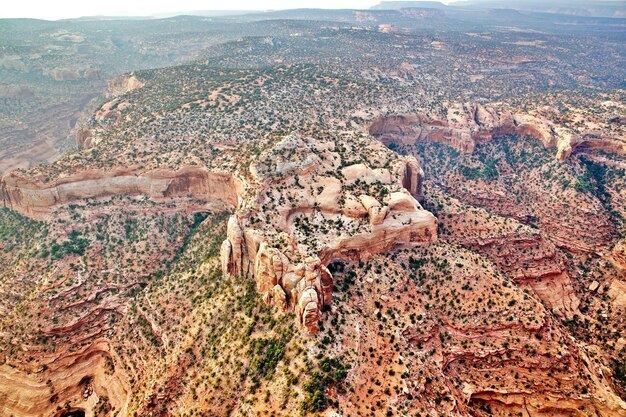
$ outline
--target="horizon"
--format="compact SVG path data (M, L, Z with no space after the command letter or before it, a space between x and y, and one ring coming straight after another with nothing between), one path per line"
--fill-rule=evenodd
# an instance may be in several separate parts
M298 1L297 6L288 0L266 0L261 3L253 0L232 0L227 7L212 7L202 0L182 0L176 3L177 7L173 8L168 0L143 1L111 0L106 3L89 3L73 0L51 3L41 0L26 0L21 2L5 5L0 12L0 19L36 19L52 21L70 19L108 17L140 18L151 17L167 17L204 12L222 14L226 13L261 12L301 9L327 9L331 10L348 9L366 10L384 1L382 0L312 0ZM423 3L441 3L447 5L455 3L462 3L468 0L399 0L408 3L418 2Z
M180 15L204 13L214 13L218 15L237 14L249 12L262 12L301 9L325 9L332 10L347 9L366 10L384 1L382 0L310 0L300 1L294 6L290 0L265 0L261 2L250 0L232 0L227 7L213 7L202 0L180 0L174 8L169 0L156 0L149 2L142 0L137 1L117 0L111 0L106 3L87 3L75 0L69 0L53 3L41 0L25 0L21 2L5 5L0 12L0 19L37 19L51 21L85 18L150 18L171 17ZM489 8L499 0L387 0L387 2L428 3L441 3L445 5L451 5L457 3L486 3ZM590 0L586 2L578 1L579 3L588 5L613 3L626 5L624 0ZM551 3L575 7L575 5L559 0L548 0L539 4ZM511 8L519 7L519 2L536 5L540 2L533 0L515 0L515 4ZM502 6L506 8L510 3L506 0L501 0Z
M363 10L369 9L382 2L433 3L440 3L448 6L461 3L484 3L488 7L518 8L521 2L533 6L550 4L575 7L612 4L626 6L626 1L622 0L575 0L568 2L561 0L546 0L545 2L536 0L514 0L512 6L509 0L324 0L311 0L299 1L295 6L288 0L265 0L261 3L253 0L232 0L227 7L212 7L202 0L180 0L174 9L168 0L156 0L149 2L142 0L129 1L125 0L111 0L106 3L86 3L76 0L69 0L53 3L42 0L25 0L21 2L5 5L0 11L0 19L35 19L51 21L86 18L160 18L203 13L221 15L261 12L279 11L301 9L317 9L338 10L342 9ZM503 3L495 7L494 3Z
M106 3L87 3L73 0L51 3L39 0L26 0L21 2L5 5L0 12L0 18L29 18L47 20L58 20L89 17L151 17L166 14L181 14L197 12L234 12L280 10L303 8L344 9L365 9L377 4L379 0L310 0L299 2L296 7L288 0L268 0L261 2L250 0L234 0L228 3L228 7L218 6L214 1L215 7L203 0L180 0L174 5L167 0L143 1L136 1L112 0Z

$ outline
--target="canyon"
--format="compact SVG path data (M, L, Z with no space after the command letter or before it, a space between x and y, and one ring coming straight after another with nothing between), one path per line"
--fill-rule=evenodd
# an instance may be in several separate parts
M622 27L619 22L439 5L441 9L276 11L238 16L182 16L164 19L40 21L2 21L2 37L12 50L29 52L1 59L0 118L3 134L0 149L0 262L0 415L19 417L327 416L494 417L626 416L626 323L624 319L626 280L626 134Z
M224 278L253 280L256 294L274 311L289 315L310 335L324 333L336 314L358 325L331 342L337 353L349 358L369 345L385 351L385 364L403 374L413 375L413 383L405 385L395 407L412 406L430 407L448 415L460 415L487 405L503 415L521 406L538 413L548 409L561 414L584 408L606 415L626 415L626 405L611 391L609 383L598 376L611 371L589 358L592 347L567 341L564 331L551 315L570 321L581 315L581 303L564 257L555 244L540 232L508 217L495 216L485 209L467 206L467 200L484 207L490 200L474 200L462 193L451 200L445 189L428 181L417 157L393 153L382 141L357 135L329 140L291 134L274 143L233 174L189 167L174 171L114 170L108 174L92 170L70 176L59 176L51 182L14 172L3 177L3 200L6 206L34 219L45 220L78 204L86 215L97 219L105 206L83 204L117 198L146 198L161 207L189 213L229 209L233 213L224 220L224 240L216 242L216 263ZM83 284L46 301L63 310L89 308L83 318L42 330L45 336L82 342L83 347L38 354L44 370L23 371L7 362L2 365L2 410L18 417L50 412L57 398L75 398L69 410L84 410L92 416L103 410L117 410L123 415L134 409L152 410L162 401L170 401L166 395L147 394L146 403L137 403L128 381L140 377L147 364L136 363L102 335L110 316L145 324L166 356L178 352L167 348L176 336L148 310L138 311L113 287L95 287L92 295L69 305L70 294L78 295ZM414 360L400 359L363 313L363 305L392 319L398 311L404 311L399 342L406 353L433 349L435 356L420 354ZM364 380L366 375L382 375L386 366L355 356L349 380ZM430 375L463 375L463 390L437 379L420 386L418 374L426 368ZM358 286L377 292L377 297L350 296L342 289L349 274L357 277ZM509 290L488 303L490 310L504 309L501 319L480 309L483 294L501 286ZM557 381L576 381L580 377L591 394L573 399ZM425 305L432 284L448 274L453 280L442 287L449 294ZM548 379L529 392L509 375L521 375L521 381L533 378L539 371ZM476 309L476 315L456 312L447 305L461 294L467 307ZM149 285L149 279L139 277L119 288L124 291ZM432 404L435 391L457 399L453 403ZM493 376L482 376L486 366L503 382L497 391L490 386ZM386 274L378 275L361 267L385 264ZM420 271L432 259L428 272L406 275L401 265L412 265L409 270ZM535 348L510 349L515 337ZM360 391L364 397L382 388L369 384ZM435 208L438 219L419 203L418 199ZM362 408L358 400L347 405L354 412ZM623 244L611 252L618 263ZM154 293L145 299L149 306L159 297ZM412 288L395 294L393 286ZM422 319L405 323L419 312ZM533 360L535 349L545 356ZM19 382L19 391L6 391ZM410 401L406 393L421 400ZM512 324L505 317L518 317ZM578 246L583 252L595 249ZM568 382L567 389L579 389Z
M506 109L476 104L449 103L445 107L446 118L422 114L391 115L376 119L369 128L369 133L378 138L387 145L399 146L431 141L448 145L462 152L472 152L478 144L491 140L495 137L510 135L530 136L538 140L547 148L554 148L556 159L563 160L569 158L577 149L604 150L626 155L626 143L618 138L600 135L596 132L587 132L578 134L566 128L557 126L546 118L522 113L514 113Z
M341 168L335 160L340 157L331 150L335 143L289 136L265 153L250 166L251 182L246 184L240 173L230 174L189 167L174 171L159 170L143 171L130 167L109 172L87 171L58 178L48 183L40 179L22 176L17 172L7 173L0 181L0 196L3 206L33 218L42 219L63 205L119 195L142 196L161 202L172 201L183 196L192 196L194 200L206 200L206 204L193 210L238 209L228 223L227 237L222 247L223 274L247 276L256 280L258 289L268 303L286 310L297 310L302 323L314 334L324 306L330 305L332 290L332 276L325 266L335 259L366 259L372 255L407 245L433 243L436 239L436 219L421 207L416 198L420 198L423 172L413 157L394 159L382 145L368 144L368 152L373 152L379 160L384 155L393 161L390 169L367 166L363 163L346 166L340 170L345 182L323 174ZM355 229L348 233L340 233L311 248L294 220L317 214L321 217L320 221L340 223ZM269 196L269 190L290 187L295 178L322 192L290 192L289 200L297 203L277 205L274 209L279 215L278 219L265 214L260 205L283 200L281 194ZM289 242L284 253L270 246L273 238L249 221L254 212L257 216L253 220L280 226L278 233ZM387 196L380 201L375 196L348 191L343 187L376 188L376 192ZM283 158L285 153L297 153L299 159ZM255 190L254 196L244 196L251 188ZM304 259L294 264L290 259Z

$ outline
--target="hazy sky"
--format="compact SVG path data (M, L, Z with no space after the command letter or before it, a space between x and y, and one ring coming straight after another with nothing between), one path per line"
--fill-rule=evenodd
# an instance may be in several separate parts
M47 19L55 19L99 15L149 15L157 13L202 10L248 10L285 9L305 7L330 8L367 8L379 2L378 0L259 0L229 0L223 1L207 0L57 0L3 0L0 6L0 18L17 17L25 17Z

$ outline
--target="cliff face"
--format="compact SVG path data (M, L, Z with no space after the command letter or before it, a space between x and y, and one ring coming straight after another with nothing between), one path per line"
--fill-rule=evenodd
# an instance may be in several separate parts
M0 414L18 417L27 417L37 415L55 415L54 403L60 398L79 398L82 400L74 406L84 410L93 410L100 399L104 398L124 415L125 411L125 402L131 390L126 373L121 368L112 373L105 370L107 361L112 361L111 357L116 355L109 343L101 340L77 352L65 352L49 365L47 372L48 383L39 376L4 364L0 366L0 392L4 395L0 401Z
M385 395L385 387L400 387L394 400L412 410L423 408L438 416L499 416L520 415L572 416L595 415L624 416L626 404L616 396L606 382L607 369L600 363L591 359L586 347L577 343L531 292L510 283L500 268L484 256L447 241L449 237L461 239L473 230L457 229L450 237L443 231L449 227L464 226L462 220L454 225L441 222L439 242L407 251L376 255L370 262L384 267L384 274L377 273L375 268L359 268L355 263L353 276L360 291L347 291L342 300L341 317L349 324L342 328L342 338L327 348L347 355L354 351L351 373L359 383L351 397L360 399L347 402L343 413L353 415ZM432 399L444 396L454 400L437 402ZM339 282L349 274L337 273ZM497 230L500 224L483 225ZM582 383L586 394L570 394L582 390ZM396 337L389 343L389 332ZM512 250L521 254L523 249Z
M535 137L547 148L555 148L557 159L564 160L569 158L575 149L601 149L626 154L626 147L624 143L611 138L591 135L578 135L564 127L557 127L547 119L527 114L513 113L506 110L499 110L488 106L453 103L446 108L447 112L444 118L423 114L392 115L376 119L369 127L369 132L387 145L409 145L418 142L436 142L448 145L462 152L473 152L476 145L504 135L517 135Z
M454 104L447 107L447 116L443 119L423 114L401 115L394 115L377 119L371 124L369 130L372 135L378 138L386 144L406 145L418 142L430 141L448 145L462 152L472 152L477 143L488 141L493 137L509 134L527 135L537 138L547 147L555 146L556 140L552 127L548 121L540 119L527 115L513 114L509 112L499 113L494 109L489 107Z
M137 78L134 74L130 74L132 75L118 77L112 80L108 84L108 91L109 96L116 96L121 95L126 93L140 88L144 86L144 83Z
M90 129L83 127L78 127L76 133L76 144L79 148L84 149L89 149L93 144L93 133Z
M617 243L614 248L611 254L611 258L619 268L626 271L626 239L623 239Z
M447 240L481 254L490 260L504 276L508 277L519 287L532 291L545 307L549 308L556 316L571 320L576 314L580 314L578 308L580 303L566 269L563 255L551 241L543 237L539 231L524 225L513 219L496 216L481 208L464 209L457 199L448 199L442 215L442 226L448 233ZM445 197L437 195L437 200Z
M0 181L0 198L3 206L32 217L42 217L59 205L81 200L116 195L145 195L154 199L174 198L188 195L209 200L227 207L237 207L237 182L231 174L209 171L193 167L188 167L177 171L161 170L145 172L138 170L120 170L109 173L93 170L58 179L51 183L46 184L39 180L26 177L14 172L6 174Z
M302 324L312 333L316 333L323 308L330 304L334 280L326 265L335 259L366 259L373 255L393 248L435 242L437 232L436 220L431 213L423 209L414 197L420 194L422 173L416 160L391 154L378 143L370 146L375 155L369 157L370 163L347 164L341 169L340 162L345 156L329 141L317 141L291 136L282 141L250 167L258 190L229 221L227 237L221 248L223 274L254 277L259 291L267 302L283 310L296 312ZM376 162L384 159L386 167L379 167ZM366 160L365 155L356 155L357 161ZM332 176L338 170L340 175Z

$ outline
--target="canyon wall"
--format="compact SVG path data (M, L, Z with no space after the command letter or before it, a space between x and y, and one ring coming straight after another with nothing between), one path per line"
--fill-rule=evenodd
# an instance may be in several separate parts
M93 416L93 410L100 399L104 399L123 415L131 389L128 383L129 377L119 366L114 372L107 372L106 364L115 353L109 343L104 340L100 340L76 352L63 352L55 358L51 358L46 373L47 382L39 373L32 373L4 364L0 366L0 415L6 416L23 417L46 415L60 416L55 398L82 398L79 402L75 403L73 409L85 411L87 417Z
M154 199L174 198L188 195L213 201L226 207L236 207L238 202L237 190L240 186L231 174L219 172L211 172L197 167L187 167L177 171L161 170L143 172L132 170L120 170L109 173L95 170L86 171L46 183L39 179L29 178L15 171L7 174L0 181L0 201L3 206L32 217L42 217L59 205L81 200L116 195L145 195Z
M450 146L461 152L473 152L477 144L489 141L495 137L510 135L531 136L542 142L546 148L556 148L556 158L563 160L568 159L576 149L599 149L613 151L626 156L626 144L615 139L591 134L579 135L563 127L557 127L547 119L526 114L515 114L509 111L501 111L489 106L475 105L464 105L457 103L447 106L445 118L423 114L410 114L383 116L373 121L369 128L369 133L388 145L411 145L418 142L436 142Z

